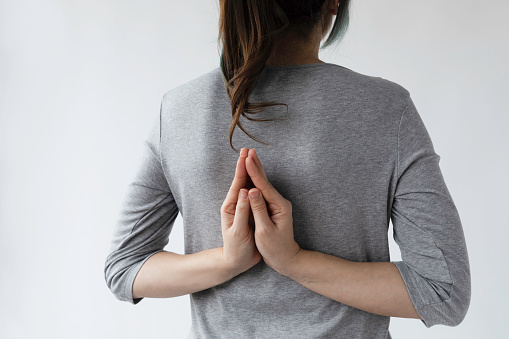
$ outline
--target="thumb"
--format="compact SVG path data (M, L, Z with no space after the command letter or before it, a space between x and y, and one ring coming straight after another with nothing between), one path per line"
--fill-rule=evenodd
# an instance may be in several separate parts
M246 188L242 188L239 192L238 196L238 200L236 206L236 210L234 220L232 227L241 228L249 228L250 207L250 203L248 197L248 191Z
M265 200L260 189L254 188L249 190L249 197L251 209L253 212L253 216L255 223L255 227L264 227L264 225L271 225L272 221L269 216Z

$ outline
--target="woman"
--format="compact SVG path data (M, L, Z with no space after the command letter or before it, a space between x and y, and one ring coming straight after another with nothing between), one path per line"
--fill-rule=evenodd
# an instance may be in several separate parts
M146 143L145 151L124 202L105 267L105 282L117 298L137 305L144 297L165 298L190 294L192 314L191 338L390 338L389 317L419 318L427 328L437 324L456 326L464 319L470 303L470 268L461 220L443 178L430 136L406 88L386 79L364 75L318 58L319 44L333 26L324 47L339 39L347 26L349 1L310 0L221 0L220 5L220 38L223 46L220 67L167 92ZM184 221L185 255L163 251L179 211ZM393 222L394 238L401 250L403 261L390 261L388 239L389 219ZM244 145L237 156L234 144ZM245 133L233 134L235 126Z

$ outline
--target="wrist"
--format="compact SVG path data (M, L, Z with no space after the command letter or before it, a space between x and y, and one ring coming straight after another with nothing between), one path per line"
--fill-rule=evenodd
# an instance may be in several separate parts
M225 257L223 251L223 247L219 247L218 249L219 255L219 264L221 271L223 271L226 276L227 276L228 280L232 278L241 273L235 266L232 262Z
M283 265L279 268L277 270L280 274L284 275L293 279L293 277L297 271L299 266L301 266L301 262L305 254L306 250L303 249L299 247L299 248L295 255Z

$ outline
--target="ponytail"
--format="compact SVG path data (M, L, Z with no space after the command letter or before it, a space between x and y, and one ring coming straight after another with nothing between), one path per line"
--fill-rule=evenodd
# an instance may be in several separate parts
M292 26L296 28L305 35L309 33L311 29L322 17L322 11L324 3L329 0L220 0L219 32L218 41L222 43L222 50L220 58L220 65L226 90L231 103L232 120L229 131L230 147L236 151L232 143L233 133L236 125L251 138L264 144L268 144L254 137L244 129L239 120L241 115L252 121L272 121L277 119L254 119L245 114L257 114L270 106L283 105L288 109L288 104L274 102L252 103L248 102L248 98L256 86L260 75L273 51L275 36ZM337 17L331 33L324 46L339 38L337 29L338 18L342 19L340 23L348 22L348 6L349 0L340 1Z

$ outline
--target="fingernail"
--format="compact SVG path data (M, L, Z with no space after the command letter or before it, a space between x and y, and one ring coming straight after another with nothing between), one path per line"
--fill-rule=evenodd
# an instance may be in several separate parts
M247 190L243 189L241 189L240 194L241 198L243 199L247 199L248 197L248 195Z
M250 197L254 200L257 200L259 198L260 194L258 190L256 190L250 193Z

